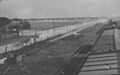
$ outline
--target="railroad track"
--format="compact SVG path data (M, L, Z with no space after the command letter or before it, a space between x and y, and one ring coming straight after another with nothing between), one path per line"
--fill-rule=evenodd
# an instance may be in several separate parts
M86 45L84 46L83 46L79 49L77 51L73 57L69 62L64 65L63 64L63 68L62 66L57 73L54 75L76 75L78 72L82 67L82 66L89 55L90 50L91 52L92 46L93 45Z
M88 58L84 64L82 69L80 70L78 75L119 75L118 69L119 70L120 70L119 66L117 65L119 65L118 61L120 58L118 58L117 53L119 53L120 55L120 51L113 51L111 52L101 52L103 53L100 52L96 53L92 53Z
M92 50L100 38L102 34L102 33L98 35L96 39L96 40L93 45L89 45L92 41L94 40L89 41L88 44L88 45L86 45L82 46L73 54L72 58L61 67L55 74L56 75L78 75L79 71L81 70L83 66L90 54L91 54Z
M120 39L119 40L120 33L119 35L120 31L116 29L112 29L113 31L112 37L113 39L113 50L109 51L110 50L95 50L93 54L92 52L91 54L88 58L84 64L83 68L81 69L78 75L88 75L86 74L93 75L120 75L120 62L119 64L120 60L119 62L120 58L119 56L120 54L120 46L119 48L120 42L119 43Z
M118 52L120 56L120 51L117 50L113 51L105 50L107 51L98 51L94 50L93 52L93 49L96 45L100 39L105 30L103 28L102 32L101 30L97 38L96 39L95 43L92 45L88 45L84 46L77 50L76 54L75 52L75 57L74 57L60 68L55 75L97 75L112 74L120 74L116 71L120 70L118 62L118 59L120 59L117 54ZM113 31L113 35L114 37L113 41L117 41L115 39L116 33L117 32ZM106 30L112 30L112 28L108 29ZM119 40L117 42L120 46ZM117 40L119 37L118 35ZM114 43L113 43L114 45L116 44ZM118 46L119 50L120 50L120 49Z

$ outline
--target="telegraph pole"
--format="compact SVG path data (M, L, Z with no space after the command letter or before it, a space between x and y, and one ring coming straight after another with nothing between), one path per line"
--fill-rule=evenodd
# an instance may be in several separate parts
M67 33L68 31L68 18L67 20Z
M53 37L54 35L54 19L53 21Z

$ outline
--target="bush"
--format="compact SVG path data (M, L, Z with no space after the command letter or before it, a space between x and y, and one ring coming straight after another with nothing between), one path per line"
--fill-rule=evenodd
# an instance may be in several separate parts
M21 24L23 24L23 29L31 29L31 26L29 22L25 21Z

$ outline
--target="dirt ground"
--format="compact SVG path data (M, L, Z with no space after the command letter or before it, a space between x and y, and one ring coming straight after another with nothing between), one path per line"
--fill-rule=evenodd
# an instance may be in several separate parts
M16 68L6 74L9 75L54 75L61 66L71 58L73 53L79 48L83 45L90 43L95 40L96 36L97 36L96 33L104 24L101 23L99 24L94 25L96 26L90 27L79 32L77 33L80 35L72 35L64 38L60 40L54 42L50 42L38 43L35 47L30 49L29 52L27 52L25 57L24 58L23 62L20 63L16 66L14 67Z

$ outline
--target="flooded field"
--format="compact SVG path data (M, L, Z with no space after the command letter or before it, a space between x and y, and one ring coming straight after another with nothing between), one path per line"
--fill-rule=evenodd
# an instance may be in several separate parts
M53 75L63 64L69 60L74 52L81 46L85 44L86 44L92 40L94 40L96 36L96 32L100 29L102 25L100 24L95 25L97 26L91 27L90 27L81 31L81 33L79 30L78 35L74 35L68 36L62 39L49 43L50 44L47 46L44 45L47 45L48 43L49 42L46 42L43 44L40 43L36 45L36 46L33 51L32 48L28 50L30 51L26 53L28 54L27 55L23 63L19 66L21 71L22 72L18 71L14 72L8 74L16 75L14 74L23 75L25 74L26 75L32 74L30 75L40 75L38 74L45 75ZM44 46L46 47L40 47L43 46ZM31 53L32 51L32 55ZM30 56L29 54L30 52Z
M86 23L73 25L61 27L53 29L46 30L42 31L36 30L38 31L34 30L25 30L20 32L19 34L24 37L21 38L23 39L17 39L17 41L12 41L12 43L6 44L1 46L0 49L1 49L0 53L4 53L6 50L9 51L19 49L23 47L24 46L32 44L36 41L34 40L38 41L42 41L49 38L62 34L64 34L68 33L72 31L74 32L75 31L79 31L86 28L90 26L93 26L95 23L100 22L104 22L107 20L105 19L106 20L102 19L104 20L93 21ZM37 34L37 37L35 38L31 38L31 36L36 36ZM28 38L23 38L26 36L28 36ZM74 34L73 32L72 34ZM70 33L69 35L71 35Z

